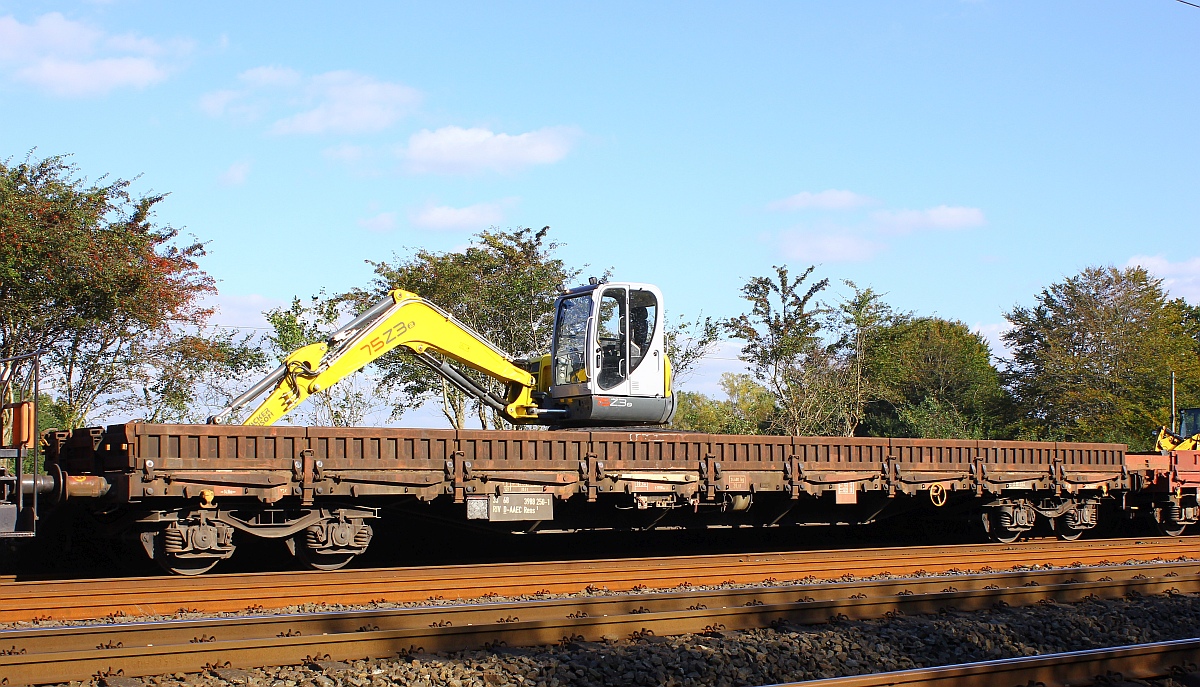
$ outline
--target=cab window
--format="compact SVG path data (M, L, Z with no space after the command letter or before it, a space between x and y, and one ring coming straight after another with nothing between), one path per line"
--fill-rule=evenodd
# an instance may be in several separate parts
M586 381L586 351L587 324L591 313L593 300L589 294L563 299L559 305L555 327L553 376L555 385L563 385Z
M657 299L651 291L634 289L629 293L630 323L630 371L636 369L649 353L655 332L658 311Z
M624 381L628 374L627 339L627 291L622 288L605 289L601 298L597 326L598 385L602 389L609 389Z

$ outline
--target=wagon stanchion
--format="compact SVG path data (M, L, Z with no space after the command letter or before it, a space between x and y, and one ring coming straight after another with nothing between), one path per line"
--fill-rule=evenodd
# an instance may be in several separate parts
M11 433L11 442L4 442L0 433L0 526L0 539L15 539L35 536L39 514L39 491L53 489L52 479L42 471L40 444L38 429L40 394L40 371L41 357L48 351L41 349L29 353L0 359L0 363L7 366L9 384L17 380L16 370L26 360L31 367L28 380L32 398L3 405L2 412L12 418L2 434ZM27 460L30 464L28 471L25 464Z

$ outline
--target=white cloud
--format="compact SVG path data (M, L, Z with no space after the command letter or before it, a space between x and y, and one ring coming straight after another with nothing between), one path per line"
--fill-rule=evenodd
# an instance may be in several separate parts
M192 41L180 40L165 43L131 33L108 36L100 29L65 18L62 14L56 12L43 15L27 25L11 16L0 17L0 66L8 71L10 77L56 96L88 96L101 95L119 88L144 88L162 81L170 74L171 66L164 58L185 56L192 48Z
M515 135L494 132L481 128L466 129L455 126L446 126L435 131L423 130L410 137L408 147L400 153L407 160L410 170L416 172L467 173L486 171L511 172L528 166L556 163L567 155L579 135L578 130L570 127L550 127Z
M769 203L767 207L772 210L788 210L811 209L834 210L852 209L858 207L871 204L875 202L872 198L846 190L831 189L814 193L806 191Z
M780 237L780 249L787 258L817 263L830 262L853 262L869 260L886 247L882 244L862 237L847 233L815 233L800 231L786 231Z
M390 127L415 108L422 98L418 91L402 84L383 81L352 71L333 71L308 77L290 68L270 65L252 68L238 75L239 88L215 90L200 97L200 108L211 116L233 115L248 120L257 119L267 112L289 108L293 113L277 118L269 128L270 133L283 135L336 133L345 134L375 133Z
M289 68L272 66L262 66L249 69L238 75L238 80L253 88L262 87L281 87L294 86L300 84L303 76L295 70Z
M410 213L409 218L413 225L425 228L442 230L459 229L481 229L501 223L504 218L504 210L501 203L481 203L459 208L444 206L428 206Z
M120 87L144 88L167 78L166 70L147 58L126 57L83 61L64 61L49 59L18 70L15 75L17 79L33 84L52 94L62 96L77 96L100 95Z
M373 78L347 71L337 71L315 76L309 81L307 88L309 96L317 104L311 109L276 121L269 131L278 134L359 133L377 132L389 127L406 114L421 100L417 90L400 84L377 81Z
M328 159L350 164L356 163L363 160L368 156L370 151L366 147L349 144L343 144L327 148L322 151L322 155Z
M398 216L396 212L382 212L374 216L358 220L358 225L370 231L380 233L390 232L396 228Z
M43 15L30 24L23 24L12 16L0 17L0 60L34 60L50 56L81 56L90 53L103 36L103 32L87 25L66 19L61 13L55 12Z
M154 57L176 55L183 55L191 52L195 47L195 42L189 39L174 39L162 42L139 36L133 33L128 33L109 37L104 42L105 47L115 51L139 54Z
M897 233L905 233L922 229L932 229L953 230L981 226L986 223L983 212L976 208L940 205L926 210L914 210L880 211L872 213L871 217L882 229Z
M219 180L222 185L229 186L235 186L243 184L246 180L251 169L250 162L237 162L233 164L219 176Z
M232 90L221 90L208 93L201 96L200 103L201 109L207 114L214 117L223 115L231 103L239 97L239 92Z
M1142 266L1154 276L1162 279L1164 287L1172 296L1182 298L1194 304L1200 303L1200 257L1174 262L1161 255L1153 256L1138 255L1130 258L1125 267Z

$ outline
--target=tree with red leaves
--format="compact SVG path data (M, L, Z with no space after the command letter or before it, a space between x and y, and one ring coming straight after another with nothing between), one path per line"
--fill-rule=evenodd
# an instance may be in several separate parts
M157 419L180 419L194 398L197 380L215 368L253 364L231 335L215 335L205 327L212 310L202 304L205 296L216 292L213 279L197 265L206 252L201 241L179 241L178 230L152 222L153 211L165 194L132 195L128 180L87 182L66 158L56 156L14 164L0 161L0 358L46 348L44 377L55 397L56 414L67 427L81 426L92 416L116 409L142 412ZM0 369L0 393L5 400L29 397L29 367L9 366Z

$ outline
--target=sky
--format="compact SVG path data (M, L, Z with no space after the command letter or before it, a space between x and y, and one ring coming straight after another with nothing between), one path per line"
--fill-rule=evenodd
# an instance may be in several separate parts
M68 154L84 176L134 179L136 193L168 192L154 219L208 243L204 269L218 280L218 324L261 327L261 311L324 290L334 293L370 282L369 260L389 260L415 249L456 250L485 228L550 227L562 258L589 273L658 284L673 315L729 317L747 310L740 286L781 264L831 279L830 300L848 294L842 279L875 289L896 309L961 320L995 342L1013 306L1030 305L1041 290L1092 265L1144 265L1162 280L1172 294L1200 304L1200 185L1200 9L1177 0L821 2L495 3L154 3L137 0L74 3L0 0L0 160ZM719 372L738 368L736 343L725 343L689 382L692 389L714 393Z

